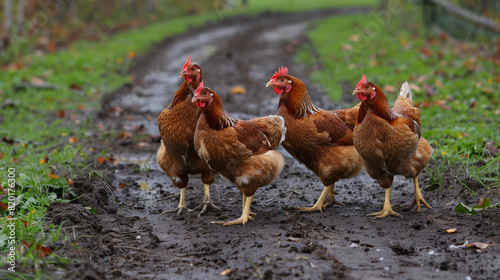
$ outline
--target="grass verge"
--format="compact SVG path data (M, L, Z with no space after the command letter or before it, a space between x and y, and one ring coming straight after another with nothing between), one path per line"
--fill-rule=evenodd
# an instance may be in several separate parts
M390 103L396 100L401 84L408 80L412 86L415 104L421 109L422 134L435 149L432 158L434 162L433 167L427 169L431 178L430 185L435 188L447 187L447 183L442 180L443 176L453 177L470 189L481 187L500 190L500 154L494 152L500 143L500 111L498 106L500 99L500 63L495 63L493 55L494 44L480 45L473 42L455 40L443 34L438 36L424 28L419 16L421 12L419 7L412 3L393 7L383 5L368 14L333 17L319 22L308 34L317 57L311 55L312 51L307 45L298 52L299 59L321 69L313 74L313 78L327 89L333 100L339 101L343 94L349 94L363 74L383 89ZM353 96L344 96L344 100L349 98L354 105L358 100Z

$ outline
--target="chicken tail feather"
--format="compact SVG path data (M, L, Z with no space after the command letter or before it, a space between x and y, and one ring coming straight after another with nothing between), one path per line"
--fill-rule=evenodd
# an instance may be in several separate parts
M412 95L410 87L408 82L406 81L401 87L400 91L400 95L411 100L412 100Z

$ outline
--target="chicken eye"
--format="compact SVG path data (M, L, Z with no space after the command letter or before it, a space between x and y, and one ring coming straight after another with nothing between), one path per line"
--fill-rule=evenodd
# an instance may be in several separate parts
M279 81L284 82L284 79L283 78Z
M204 92L203 95L206 96L207 94L207 92Z
M195 70L194 66L192 69L191 67L191 71L194 71Z
M368 84L365 88L366 89L370 88L369 87Z

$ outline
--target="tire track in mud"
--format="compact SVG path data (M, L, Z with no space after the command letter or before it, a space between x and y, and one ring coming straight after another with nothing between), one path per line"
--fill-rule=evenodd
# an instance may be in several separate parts
M159 145L156 118L171 99L181 82L177 73L188 55L203 68L205 84L220 94L229 113L234 117L246 119L276 113L279 97L263 86L280 65L288 66L291 74L302 79L307 86L314 104L325 109L333 109L348 105L331 103L323 89L310 81L311 70L296 61L296 50L302 44L308 44L306 33L317 18L333 15L366 12L367 8L347 8L287 15L264 14L252 19L228 19L216 24L211 24L165 40L135 66L136 83L124 87L105 98L98 121L105 129L147 134L139 140L124 139L108 142L107 147L118 161L118 165L104 165L104 173L109 177L116 202L100 208L100 214L95 216L100 227L97 240L85 239L81 246L88 247L93 260L76 267L74 271L89 273L96 279L219 279L226 277L230 279L366 279L463 278L467 275L474 275L481 280L499 274L498 257L491 253L484 269L472 251L452 251L449 245L472 237L490 242L500 237L500 230L488 219L500 217L499 211L481 214L482 228L473 226L476 220L454 214L445 193L437 193L427 199L435 209L403 212L403 219L389 218L378 220L366 218L365 214L379 210L383 203L383 190L365 172L356 178L340 181L336 186L339 201L346 203L344 207L334 206L321 213L299 213L291 207L313 204L324 187L314 174L295 161L283 148L278 149L286 156L286 168L275 182L257 190L252 207L257 216L245 226L222 227L208 222L238 217L241 210L241 194L235 186L218 178L211 189L214 201L223 208L223 212L211 212L199 218L193 213L180 216L159 214L164 210L175 208L178 201L178 191L157 165L155 152ZM413 195L411 181L397 177L392 193L393 203L408 205ZM188 184L186 202L191 207L200 203L203 194L201 181L194 175ZM87 185L90 199L98 199L92 193L102 193L103 184L91 180ZM229 95L230 88L237 85L245 87L246 95ZM453 237L442 233L444 229L459 226L463 229ZM233 270L225 277L219 274L227 267ZM120 114L109 112L117 106L123 110ZM90 201L76 201L82 207ZM88 260L89 256L84 254L77 257ZM60 219L60 210L53 214Z

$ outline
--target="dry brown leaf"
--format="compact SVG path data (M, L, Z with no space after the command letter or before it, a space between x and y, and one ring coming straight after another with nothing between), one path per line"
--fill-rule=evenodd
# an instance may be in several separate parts
M120 184L119 188L122 189L126 186L125 185L123 182L122 184Z
M354 42L358 42L359 40L359 35L355 34L352 35L351 36L350 34L349 39Z
M8 208L8 206L2 202L0 202L0 209L4 210L5 212Z
M96 161L100 164L102 165L107 160L103 157L98 157L97 159L96 157Z
M73 184L73 183L72 179L68 179L68 184L72 186Z
M413 83L411 85L410 83L410 88L411 90L419 92L421 89L419 86Z
M139 142L137 145L137 147L140 147L138 148L143 147L147 147L151 145L150 143L143 142Z
M68 140L69 144L72 144L77 142L78 140L78 138L76 137L70 137Z
M118 139L123 139L132 137L132 134L128 132L122 132L118 137Z
M395 92L396 90L397 89L393 86L389 84L386 84L383 88L383 92Z
M58 175L54 174L53 174L51 171L48 175L49 178L54 179L58 179Z
M228 268L226 269L219 274L222 276L223 276L227 275L232 272L232 269Z
M496 244L494 243L490 244L481 242L474 242L466 245L467 248L475 248L481 250L483 250L490 246Z
M417 81L419 83L421 83L427 80L427 76L425 75L423 75L419 77L418 76Z
M457 231L457 229L456 228L452 228L445 231L448 233L456 233Z
M59 118L64 118L66 114L65 110L58 110L57 113Z
M35 84L36 85L44 85L45 83L45 81L43 79L33 76L30 79L31 83Z
M229 93L234 95L238 94L242 95L246 94L246 90L245 89L243 86L235 86L230 89Z

